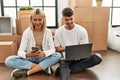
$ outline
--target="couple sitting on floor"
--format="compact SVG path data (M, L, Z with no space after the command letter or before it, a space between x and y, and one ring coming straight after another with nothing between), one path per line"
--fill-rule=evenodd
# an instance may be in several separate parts
M102 61L102 59L100 55L92 55L88 58L82 59L80 60L66 61L62 58L61 53L65 51L65 46L77 44L80 44L89 43L88 39L88 35L86 29L81 26L74 23L74 17L73 10L67 7L68 8L64 8L62 12L62 18L64 22L64 25L57 29L55 33L54 42L53 41L52 35L50 30L46 28L46 18L45 14L42 10L38 9L33 10L33 11L30 16L30 20L31 26L27 28L24 32L22 36L21 42L17 55L14 55L7 57L6 61L5 59L5 64L9 67L14 69L11 75L16 78L29 76L30 75L32 74L43 70L49 74L51 74L49 71L51 66L52 66L58 63L58 62L60 63L60 67L57 68L55 72L55 75L60 75L61 80L70 80L70 73L75 73L90 67L92 67L98 64ZM32 47L38 47L39 49L38 51L32 50Z

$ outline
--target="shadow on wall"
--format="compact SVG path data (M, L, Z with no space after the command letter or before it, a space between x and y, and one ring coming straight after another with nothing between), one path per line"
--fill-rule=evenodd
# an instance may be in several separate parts
M119 52L120 52L120 26L118 27L113 28L112 26L109 26L108 33L108 47Z

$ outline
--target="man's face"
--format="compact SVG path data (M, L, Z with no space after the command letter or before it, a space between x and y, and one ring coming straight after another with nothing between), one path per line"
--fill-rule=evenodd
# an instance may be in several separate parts
M68 27L72 27L74 22L74 16L69 16L71 17L66 16L63 16L63 20L64 24Z

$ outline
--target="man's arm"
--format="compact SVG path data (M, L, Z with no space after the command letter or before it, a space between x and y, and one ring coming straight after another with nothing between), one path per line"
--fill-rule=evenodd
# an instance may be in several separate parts
M65 50L65 48L60 46L57 46L55 47L57 52L64 52Z

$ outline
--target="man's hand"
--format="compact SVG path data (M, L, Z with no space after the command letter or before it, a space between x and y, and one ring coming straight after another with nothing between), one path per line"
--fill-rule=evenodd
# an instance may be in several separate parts
M57 46L55 47L57 52L64 52L65 50L65 48L60 46Z

